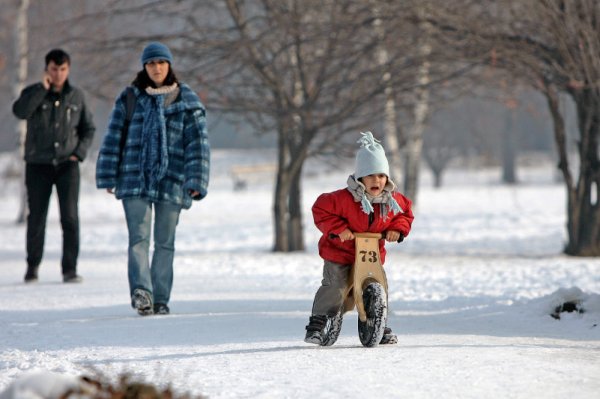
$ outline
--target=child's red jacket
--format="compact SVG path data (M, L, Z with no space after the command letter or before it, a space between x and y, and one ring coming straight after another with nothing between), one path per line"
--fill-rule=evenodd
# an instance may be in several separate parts
M354 233L370 232L379 233L390 230L398 231L405 237L409 234L414 216L411 209L411 202L406 196L394 191L393 196L403 211L395 215L390 210L385 221L380 214L380 204L373 204L374 212L367 215L361 208L361 202L355 202L351 193L346 189L341 189L336 191L320 195L312 207L313 218L316 226L323 234L319 241L319 254L323 259L340 264L350 265L354 263L355 257L355 244L353 239L342 242L338 237L331 238L330 234L337 235L347 228ZM379 246L382 263L385 262L386 251L384 246L385 241L380 239Z

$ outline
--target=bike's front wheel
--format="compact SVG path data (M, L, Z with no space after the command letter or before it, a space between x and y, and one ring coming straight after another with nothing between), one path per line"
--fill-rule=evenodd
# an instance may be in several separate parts
M371 282L363 291L363 299L365 311L368 319L364 322L358 319L358 332L361 343L366 347L373 347L378 345L383 337L387 318L387 298L385 290L381 284L376 282Z

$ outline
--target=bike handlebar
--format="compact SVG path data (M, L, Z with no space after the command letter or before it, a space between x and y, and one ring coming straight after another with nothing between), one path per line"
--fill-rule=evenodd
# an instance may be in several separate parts
M354 233L355 237L373 238L380 239L385 239L386 235L386 231L379 233L368 232L360 233ZM329 236L330 239L335 239L340 237L336 234L330 233ZM404 237L404 236L401 232L400 234L400 238L396 241L399 243L403 241Z

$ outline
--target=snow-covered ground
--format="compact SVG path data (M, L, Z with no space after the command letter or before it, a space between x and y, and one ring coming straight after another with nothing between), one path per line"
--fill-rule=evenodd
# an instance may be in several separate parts
M289 254L272 253L271 178L267 175L249 180L247 191L233 191L228 169L232 163L255 163L254 156L236 151L215 151L209 197L182 214L178 230L174 288L169 316L139 317L129 306L126 270L127 235L120 203L94 187L91 179L84 180L81 196L81 252L79 270L84 278L83 284L65 285L60 281L61 236L55 197L49 219L45 255L38 284L23 284L25 227L14 223L18 207L18 188L14 181L2 182L0 221L0 392L28 371L45 370L70 375L101 373L110 378L129 372L146 381L170 384L175 390L217 398L591 398L600 396L600 258L570 258L560 254L565 238L565 195L563 185L553 182L550 168L521 170L522 185L497 186L498 171L452 171L445 177L446 186L440 190L432 189L425 174L412 233L402 245L390 245L386 266L390 289L390 325L399 337L399 345L363 349L356 333L357 313L346 314L341 337L333 347L319 348L302 342L314 294L320 282L322 264L316 249L318 233L311 221L310 207L319 193L342 187L352 165L340 167L340 172L318 165L307 168L304 190L306 252ZM568 300L580 300L586 313L562 313L560 321L549 316L557 306Z

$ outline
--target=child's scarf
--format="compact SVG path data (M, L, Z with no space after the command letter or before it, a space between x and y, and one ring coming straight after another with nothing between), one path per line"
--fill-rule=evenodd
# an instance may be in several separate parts
M149 190L155 190L158 184L166 174L168 167L168 148L165 115L164 117L165 100L168 96L171 101L170 94L179 90L176 83L172 86L168 86L157 89L149 87L145 90L150 96L149 106L144 111L142 131L142 143L140 165L144 186Z
M390 211L395 215L400 212L405 213L394 198L392 194L395 189L395 185L392 180L388 178L387 182L383 189L382 193L378 196L374 197L367 192L363 183L354 177L354 175L349 175L347 182L347 188L352 195L355 202L360 202L362 211L367 214L374 212L374 209L372 204L377 203L381 204L380 211L381 216L385 222Z

